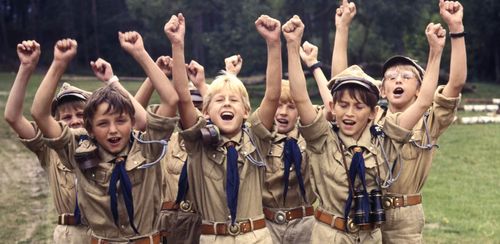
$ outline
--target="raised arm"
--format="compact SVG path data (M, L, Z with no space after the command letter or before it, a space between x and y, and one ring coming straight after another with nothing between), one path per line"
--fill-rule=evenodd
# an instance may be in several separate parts
M140 130L144 130L146 123L146 112L144 108L134 98L123 86L120 82L118 78L114 75L113 70L111 64L99 57L96 61L91 61L90 64L91 68L98 79L102 81L105 85L109 85L114 87L120 90L124 93L128 95L131 100L135 110L135 121L134 128Z
M142 36L135 31L125 32L126 33L119 32L118 35L121 47L126 51L138 62L149 78L160 97L161 102L156 114L166 117L172 117L176 116L178 97L172 85L164 73L156 64L147 52L144 47Z
M450 75L447 83L442 92L445 97L458 97L466 81L467 75L467 62L465 40L465 36L459 36L457 37L451 37L451 39ZM448 1L440 0L439 5L441 18L447 23L449 29L450 35L459 34L464 32L463 17L463 7L458 1Z
M50 67L42 81L35 95L31 109L32 116L44 136L48 138L55 138L61 135L62 130L58 123L51 114L51 104L59 81L70 62L75 56L77 52L77 42L72 39L62 39L57 42L54 48L54 58Z
M274 122L274 117L279 104L279 102L281 91L282 67L281 52L281 42L280 38L281 32L281 22L266 15L261 15L255 22L256 28L259 33L266 41L268 57L267 56L266 79L266 88L264 97L260 104L259 117L262 123L268 130L272 129Z
M205 74L204 67L197 62L193 60L192 59L189 65L187 65L187 73L190 81L191 80L192 81L194 85L198 90L203 98L207 95L208 91L208 87L205 80Z
M188 86L188 78L185 64L184 47L185 25L185 17L180 13L177 15L172 15L170 19L164 27L164 31L172 44L173 70L172 69L174 87L178 94L179 98L179 111L182 128L185 129L189 128L195 125L197 121L197 110L192 101Z
M288 68L290 84L290 91L299 113L300 120L302 125L308 125L312 123L317 115L317 112L314 108L307 91L306 80L301 65L299 50L301 45L301 41L304 30L304 25L301 20L296 14L290 20L283 25L282 31L287 43L288 63Z
M16 49L20 62L19 70L18 71L7 100L4 113L5 119L18 135L20 138L29 139L36 137L36 132L28 120L23 114L23 105L26 94L26 90L29 80L37 65L41 53L39 44L33 40L28 40L18 44Z
M147 107L154 90L154 88L149 78L150 77L147 77L142 84L134 96L138 103L139 102L142 106L143 107ZM171 77L172 64L172 60L170 56L160 56L156 61L156 63L165 74L168 77L166 78Z
M343 0L341 6L336 9L335 20L335 25L336 29L332 55L331 74L331 78L338 74L344 70L348 67L348 59L347 55L348 49L348 37L350 24L352 20L356 14L356 5L352 2L348 2L348 0Z
M302 61L311 71L317 84L320 95L322 99L324 107L323 111L326 118L330 121L334 119L330 110L329 102L333 100L331 93L327 86L328 85L328 81L320 67L315 67L312 71L311 68L313 65L318 63L317 57L318 55L318 47L306 41L303 44L299 51Z
M243 61L241 55L237 54L235 55L233 55L224 59L225 64L225 68L226 72L230 73L236 76L238 75L241 70Z
M438 22L438 24L430 23L427 27L425 32L429 43L429 55L426 69L422 84L417 98L413 104L400 115L399 122L399 126L406 129L411 130L422 116L424 113L432 104L434 93L436 89L438 81L441 57L445 42L446 36L446 32Z

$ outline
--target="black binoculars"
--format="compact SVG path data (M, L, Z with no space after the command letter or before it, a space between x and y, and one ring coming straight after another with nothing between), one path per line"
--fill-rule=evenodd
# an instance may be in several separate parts
M81 153L78 153L74 155L75 160L78 164L79 168L84 171L90 169L91 169L97 166L100 160L99 157L97 150Z
M365 196L362 190L356 190L354 196L355 211L354 215L353 220L355 224L360 226L373 224L378 225L382 224L385 220L385 212L382 203L382 194L381 190L377 189L373 189L368 195L368 201L365 200Z
M213 146L217 146L220 140L220 135L219 130L215 125L211 124L207 124L206 126L200 129L201 134L201 138L203 142L203 144Z

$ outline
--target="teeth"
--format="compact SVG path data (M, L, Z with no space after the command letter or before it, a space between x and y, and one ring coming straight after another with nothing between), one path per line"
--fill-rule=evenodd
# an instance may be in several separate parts
M284 119L277 119L278 122L283 124L287 124L288 122L288 120Z
M355 121L349 120L344 120L343 123L349 125L354 125L355 123Z
M234 116L235 115L231 112L224 112L221 114L221 118L224 120L231 120Z

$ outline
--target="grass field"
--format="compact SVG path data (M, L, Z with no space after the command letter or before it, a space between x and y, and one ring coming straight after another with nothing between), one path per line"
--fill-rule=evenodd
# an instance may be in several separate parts
M432 171L424 188L424 204L426 215L425 237L426 243L500 243L500 179L500 124L474 125L453 124L439 141L440 147L436 154ZM55 223L55 215L44 174L34 156L16 142L16 136L8 127L3 118L5 102L15 74L1 73L0 78L0 107L2 114L0 126L0 207L0 240L4 243L49 243ZM476 83L477 92L463 95L465 97L500 97L500 85ZM42 76L35 75L29 87L25 107L25 115L29 117L29 107ZM100 84L96 81L75 81L71 83L91 91ZM123 82L133 94L139 86L140 82ZM258 103L260 97L252 97L253 107ZM251 96L260 92L250 91ZM156 96L152 101L159 101Z

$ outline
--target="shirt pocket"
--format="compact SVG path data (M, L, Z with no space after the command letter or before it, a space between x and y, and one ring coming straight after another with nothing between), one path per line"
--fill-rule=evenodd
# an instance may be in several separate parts
M273 144L267 156L268 160L266 167L266 173L271 174L273 174L280 170L284 168L283 155L283 145L281 144Z
M175 150L173 151L171 156L169 157L168 158L166 163L167 171L169 174L176 175L180 175L184 164L185 163L187 158L187 154L186 152L179 149L180 150Z
M105 169L97 168L93 168L95 169L88 170L84 172L85 177L86 179L86 183L84 182L79 182L79 184L82 184L83 188L84 189L95 194L103 194L103 193L107 194L111 174L109 172L109 175Z
M405 160L413 160L417 158L419 153L422 149L421 149L414 145L422 145L423 141L424 143L423 137L425 136L425 132L420 130L416 130L418 131L413 131L413 133L412 137L409 142L403 145L401 152L401 157Z
M223 164L223 162L225 158L225 154L221 152L217 151L211 151L213 152L209 152L209 160L203 160L202 163L201 167L203 171L204 176L209 178L215 180L219 181L222 180L225 172L225 164Z
M58 161L56 166L57 168L57 180L59 185L64 188L69 189L74 189L75 185L75 174L61 163L62 162Z

